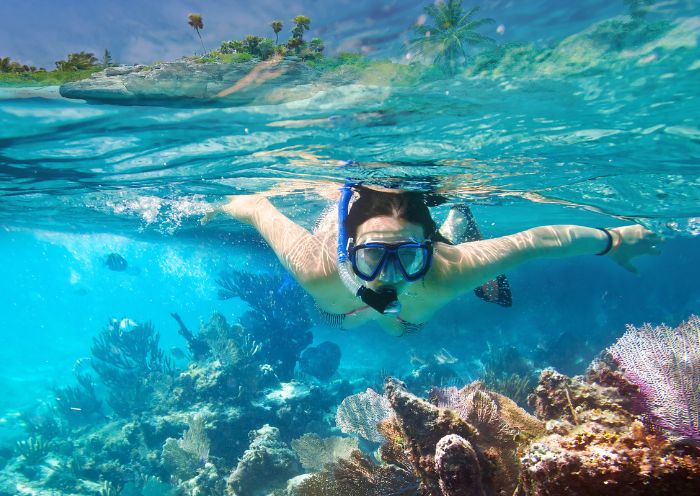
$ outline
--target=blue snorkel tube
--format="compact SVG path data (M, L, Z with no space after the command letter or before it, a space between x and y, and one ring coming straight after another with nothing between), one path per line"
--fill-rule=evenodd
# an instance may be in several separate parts
M402 306L398 300L396 290L392 288L378 292L371 289L360 283L354 275L351 262L348 253L349 242L345 226L345 221L347 217L352 196L354 183L346 182L341 191L341 195L338 207L338 230L337 263L338 271L342 281L352 294L358 297L366 304L380 313L387 315L399 315Z

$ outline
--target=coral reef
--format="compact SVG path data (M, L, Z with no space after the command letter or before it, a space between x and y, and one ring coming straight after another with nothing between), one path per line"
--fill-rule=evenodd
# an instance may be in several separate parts
M437 444L435 454L435 469L439 482L440 489L445 496L480 496L485 494L482 484L482 476L477 455L472 445L465 439L455 434L449 434L441 439Z
M628 495L657 494L694 494L700 492L700 449L694 446L685 446L674 444L642 423L635 395L638 389L618 373L599 361L593 363L585 377L568 378L551 370L543 370L538 387L530 399L540 419L547 422L548 435L536 440L528 446L520 460L520 489L523 494L532 495L568 494L577 495L610 495L623 493Z
M222 273L217 283L219 287L219 298L224 299L235 297L242 298L251 308L240 317L240 324L251 333L252 339L259 343L262 360L271 366L278 378L283 381L289 381L293 376L294 369L302 351L313 342L310 330L312 323L303 305L308 297L298 284L288 275L273 274L269 275L257 275L233 271ZM277 288L274 292L268 288Z
M279 429L266 424L261 428L250 433L251 443L228 480L226 492L232 496L264 496L274 489L286 487L287 480L297 475L301 472L298 460L294 452L284 443L280 440Z
M591 364L583 376L569 377L549 368L541 372L538 384L528 399L536 418L481 380L462 387L433 388L426 399L412 393L403 382L388 377L382 394L367 388L370 379L317 381L302 373L287 381L277 377L300 359L308 322L289 304L275 318L260 319L270 301L249 304L247 324L229 322L217 313L196 332L189 331L180 317L175 317L191 351L187 370L175 371L158 344L158 335L152 326L116 320L93 341L92 376L84 370L89 360L81 360L75 370L77 387L56 388L57 402L44 402L21 414L26 436L13 447L0 452L0 494L40 494L148 496L156 495L199 496L367 496L490 496L700 494L700 448L690 432L697 425L682 412L672 417L674 429L658 420L668 413L664 401L694 409L696 397L668 394L651 402L649 377L639 372L652 369L655 392L697 385L698 322L694 316L673 333L669 328L630 329L613 348ZM294 322L284 333L303 338L286 348L276 367L267 361L277 356L269 348L276 340L260 331L276 332L268 322ZM507 351L494 354L492 368L517 373L531 368L528 362L512 363L517 356ZM456 360L445 350L434 356L434 362L448 365ZM644 354L655 346L664 348L652 356ZM105 396L112 409L101 409ZM282 281L279 291L292 290ZM693 377L674 377L680 371ZM338 430L353 437L337 437Z
M143 411L149 407L149 402L153 400L157 384L165 380L171 379L175 372L172 360L159 348L159 335L150 323L123 329L120 322L114 319L98 336L94 337L91 349L93 357L91 364L101 380L109 390L108 404L119 415L126 416Z

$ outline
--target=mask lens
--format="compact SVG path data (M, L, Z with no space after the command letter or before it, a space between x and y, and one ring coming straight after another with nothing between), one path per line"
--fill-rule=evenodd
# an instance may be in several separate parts
M427 250L422 247L400 247L397 251L398 258L404 270L408 276L414 276L420 273L425 267L427 260Z
M386 252L385 248L381 247L363 247L356 250L355 255L355 267L364 277L372 277L375 272L382 262L385 256Z

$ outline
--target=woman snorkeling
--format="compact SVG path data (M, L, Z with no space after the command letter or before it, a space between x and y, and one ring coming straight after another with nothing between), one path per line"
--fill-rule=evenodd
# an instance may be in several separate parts
M438 229L430 214L426 194L354 185L346 185L342 190L336 215L326 216L313 233L290 220L261 195L230 196L227 203L216 210L254 227L271 247L285 268L315 300L319 309L328 321L344 329L356 327L370 321L376 321L391 334L400 335L419 329L439 309L462 294L474 290L481 298L506 306L510 305L510 294L504 272L530 260L585 255L606 255L628 270L636 271L630 260L641 255L658 253L661 237L637 224L608 229L566 225L541 226L503 237L476 241L480 236L468 208L461 206L452 208L444 224Z

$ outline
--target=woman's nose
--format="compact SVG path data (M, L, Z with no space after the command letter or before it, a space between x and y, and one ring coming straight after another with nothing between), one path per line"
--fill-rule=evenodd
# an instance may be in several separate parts
M402 275L396 266L396 260L389 260L385 265L380 274L378 278L381 281L385 283L394 284L400 282L402 279Z

